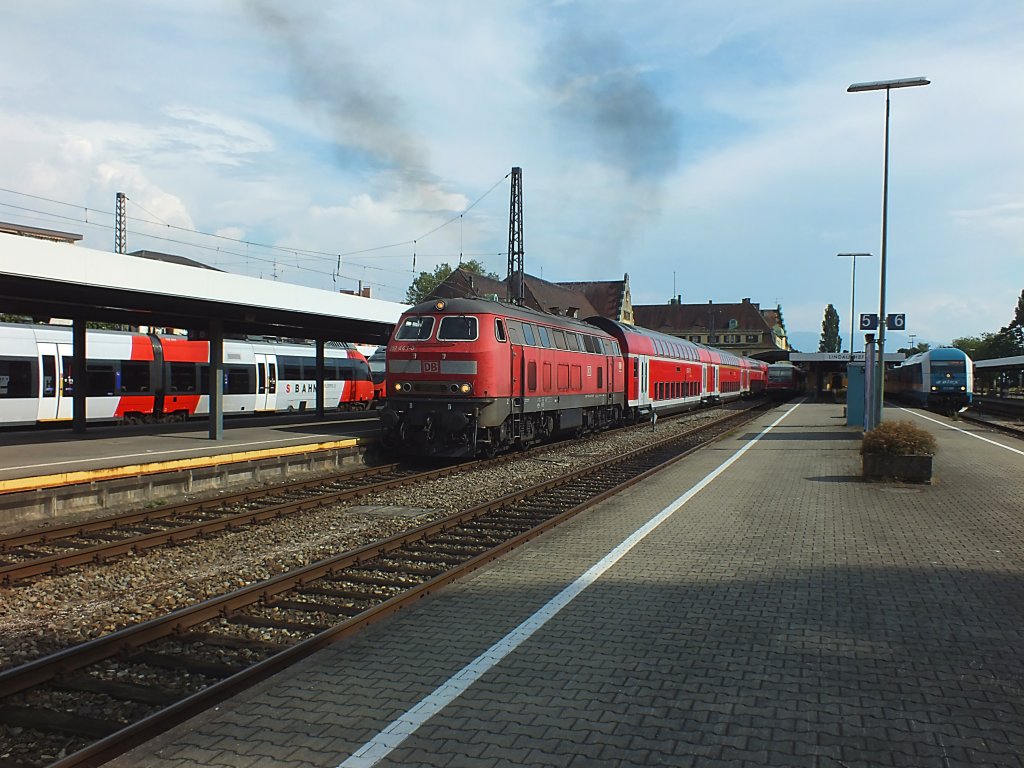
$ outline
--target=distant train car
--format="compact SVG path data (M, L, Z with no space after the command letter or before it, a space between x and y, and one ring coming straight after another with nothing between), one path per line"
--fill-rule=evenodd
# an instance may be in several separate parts
M956 411L971 404L974 385L974 365L969 356L961 350L954 348L938 348L911 356L900 365L885 372L885 396L943 412Z
M24 426L72 420L74 386L86 387L87 420L131 422L173 420L209 414L209 342L164 335L91 330L86 333L86 363L84 377L73 372L72 333L70 327L0 324L0 426ZM316 408L316 352L312 346L261 341L225 340L223 352L223 409L225 414L298 411ZM367 408L373 399L373 385L365 358L346 345L325 348L325 407L345 410Z
M804 393L806 389L806 372L788 361L783 361L768 365L767 374L767 393L771 398L780 399L788 399Z

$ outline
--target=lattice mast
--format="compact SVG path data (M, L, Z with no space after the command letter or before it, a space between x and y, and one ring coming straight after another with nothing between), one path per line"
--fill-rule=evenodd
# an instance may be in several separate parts
M511 173L509 234L508 255L508 300L512 303L522 306L524 302L524 259L523 226L522 173L521 167L513 167Z
M117 192L116 197L115 220L115 252L122 254L126 253L126 196L123 192Z

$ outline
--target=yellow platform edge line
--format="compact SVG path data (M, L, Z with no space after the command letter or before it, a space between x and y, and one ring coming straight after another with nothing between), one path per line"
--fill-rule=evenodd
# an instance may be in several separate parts
M275 449L264 449L141 464L128 465L103 469L79 471L5 480L0 480L0 494L34 490L135 476L202 468L224 464L237 463L259 459L283 457L305 453L356 447L360 443L356 437L345 440L299 445Z

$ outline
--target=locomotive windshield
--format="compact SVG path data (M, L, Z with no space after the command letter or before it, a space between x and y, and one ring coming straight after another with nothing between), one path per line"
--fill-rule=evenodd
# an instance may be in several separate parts
M396 340L409 341L419 341L429 339L433 330L434 318L430 316L412 316L407 318L399 329L396 335Z
M932 370L936 372L948 372L953 373L965 371L966 367L964 360L938 360L932 359L931 364Z
M445 316L441 320L437 335L438 341L471 341L476 339L478 335L478 329L477 318L472 316Z

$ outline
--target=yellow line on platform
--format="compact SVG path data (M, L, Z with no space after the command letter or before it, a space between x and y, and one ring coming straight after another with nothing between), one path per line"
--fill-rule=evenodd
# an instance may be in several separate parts
M195 469L227 464L330 450L352 448L360 444L357 438L342 440L300 445L274 449L265 449L172 460L142 464L137 464L93 470L86 470L5 480L0 480L0 494L41 489L165 472Z

